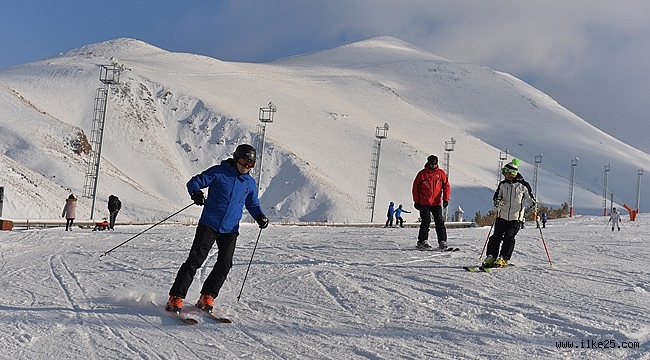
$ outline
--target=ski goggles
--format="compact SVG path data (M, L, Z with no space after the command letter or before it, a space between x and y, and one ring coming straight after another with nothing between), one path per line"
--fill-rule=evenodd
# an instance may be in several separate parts
M511 169L510 169L506 167L505 166L502 170L502 174L505 176L507 174L517 175L518 171L519 170Z
M250 169L254 167L256 162L254 160L250 160L242 158L239 158L237 161L238 164L246 168Z

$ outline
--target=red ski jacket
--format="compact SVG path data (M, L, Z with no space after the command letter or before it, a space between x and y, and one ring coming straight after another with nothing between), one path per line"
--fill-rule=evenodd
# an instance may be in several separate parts
M417 174L413 183L412 192L414 203L429 206L441 206L444 201L449 201L450 197L450 187L447 175L444 171L438 167L434 170L426 165L424 169L423 169Z

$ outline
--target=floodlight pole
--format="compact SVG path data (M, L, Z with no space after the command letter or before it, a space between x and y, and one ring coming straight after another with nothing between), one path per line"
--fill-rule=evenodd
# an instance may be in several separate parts
M100 65L100 80L105 86L97 89L91 135L90 143L91 143L90 157L84 181L83 196L92 199L90 215L90 220L94 219L94 212L96 201L97 189L103 139L103 135L105 124L107 104L111 85L118 85L120 74L124 67L114 63L112 65Z
M578 164L579 159L580 158L576 157L573 159L571 159L571 165L570 184L569 203L570 201L569 216L570 217L574 217L574 195L575 173L575 169Z
M604 212L603 216L607 216L608 211L607 204L608 184L608 174L611 169L611 165L609 162L608 164L604 166L604 179L603 184L604 188L603 197L603 204ZM613 207L613 202L612 205Z
M504 161L508 159L507 158L509 154L509 150L507 149L506 148L505 152L500 151L499 154L499 166L497 172L497 187L496 185L497 189L501 181L502 171Z
M377 185L379 164L381 144L381 140L387 138L387 131L389 130L389 126L386 122L383 127L377 127L375 136L377 140L375 140L373 148L373 152L371 162L370 178L369 181L367 197L367 204L371 211L371 217L370 222L372 223L374 220L374 215Z
M538 189L538 182L539 166L542 162L542 158L543 156L541 152L540 154L535 156L534 163L535 161L534 170L534 191L534 195L535 199L539 204ZM537 212L534 213L534 218L537 219Z
M446 172L448 179L450 176L450 152L454 151L455 143L456 145L456 140L452 137L450 141L445 141L445 157L444 161L445 171ZM447 219L448 211L448 207L447 207L442 211L445 211L443 215L445 219Z
M637 187L637 191L636 208L637 213L640 213L640 199L641 181L641 177L643 174L644 170L642 169L638 169Z
M540 154L535 156L534 177L534 195L536 200L539 201L538 196L538 182L539 166L542 162L542 158L543 156L541 152Z
M258 126L257 151L257 159L255 168L256 180L259 192L262 190L261 180L262 168L265 140L265 133L266 125L273 122L273 118L275 113L277 109L273 103L269 101L268 107L259 109L259 119L262 124Z

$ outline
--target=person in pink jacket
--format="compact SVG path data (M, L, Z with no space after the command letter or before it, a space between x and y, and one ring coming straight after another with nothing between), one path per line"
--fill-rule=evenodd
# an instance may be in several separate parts
M443 212L443 208L447 208L450 197L450 186L447 175L444 170L440 169L438 165L438 157L435 155L430 155L423 169L416 176L412 188L412 192L415 209L419 210L421 221L418 236L418 242L416 247L420 249L430 249L431 247L428 242L429 228L432 216L435 224L435 228L439 249L447 249L447 236Z
M70 194L68 198L66 199L66 203L63 209L62 217L66 218L66 231L72 230L73 223L76 216L76 210L77 200L73 194Z

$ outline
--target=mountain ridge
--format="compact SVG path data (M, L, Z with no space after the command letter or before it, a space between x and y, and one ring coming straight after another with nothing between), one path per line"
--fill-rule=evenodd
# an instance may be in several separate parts
M380 37L330 50L261 64L231 63L197 55L168 52L137 40L124 38L85 46L54 58L0 70L0 82L13 91L44 112L26 123L50 129L59 136L53 142L63 142L76 128L90 133L94 90L100 85L98 66L114 62L124 67L119 86L112 87L107 114L107 126L98 193L102 203L111 193L123 193L125 218L158 218L190 201L183 185L193 175L229 156L239 142L253 142L259 123L257 110L272 101L278 109L274 122L267 127L261 188L262 205L271 218L280 221L360 222L370 220L367 198L369 166L376 127L389 123L388 137L382 142L375 215L390 201L410 205L410 182L430 152L444 157L444 143L453 137L458 143L450 154L450 177L452 184L452 210L461 205L470 219L476 211L485 212L491 208L491 195L497 179L498 155L503 150L522 159L522 171L532 184L534 157L541 152L545 156L540 168L540 202L557 207L567 199L569 159L580 156L576 199L587 212L596 212L602 199L601 177L603 160L630 170L650 165L648 155L624 144L597 129L559 105L553 99L512 76L473 64L456 64L391 37ZM86 160L59 149L55 151L57 160L48 165L27 156L19 161L59 186L40 216L55 217L68 189L80 195ZM0 125L18 139L33 144L28 130L15 127L7 110L0 118ZM28 217L17 203L30 201L26 196L16 198L12 189L4 191L12 217ZM25 107L3 95L0 109ZM626 188L615 201L633 203L633 192ZM196 217L200 209L190 209L186 216ZM37 158L53 156L39 149ZM48 147L36 141L34 148ZM74 165L65 163L71 156ZM81 209L89 206L83 199Z

